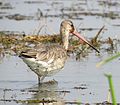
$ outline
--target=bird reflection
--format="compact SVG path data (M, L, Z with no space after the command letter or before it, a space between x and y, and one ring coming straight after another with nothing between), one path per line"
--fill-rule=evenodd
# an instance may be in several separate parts
M57 82L53 80L54 81L50 81L42 83L39 87L39 85L34 86L28 90L28 91L33 93L31 98L28 100L32 100L34 101L29 101L23 104L24 105L65 105L64 102L60 97L60 95L57 90L58 83Z

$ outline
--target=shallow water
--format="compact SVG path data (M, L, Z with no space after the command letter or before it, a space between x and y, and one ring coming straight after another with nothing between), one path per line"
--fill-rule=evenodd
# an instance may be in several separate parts
M56 104L61 105L65 102L72 102L95 103L99 103L106 101L108 96L108 90L109 88L107 78L103 75L106 73L111 73L113 77L114 84L116 97L118 102L120 102L120 73L119 59L114 60L114 61L107 64L100 68L96 68L96 64L107 57L113 54L105 51L101 52L100 57L93 51L86 57L81 58L80 61L76 61L74 56L71 56L66 62L65 66L63 70L57 74L51 77L44 79L47 81L54 79L59 83L50 83L46 84L46 83L39 87L37 84L37 77L24 63L21 59L15 56L6 55L0 62L0 105L8 104L6 105L13 105L22 104L21 102L17 103L13 100L44 99L42 98L49 99L58 100L58 103L53 103ZM114 3L114 5L110 5L104 4L100 5L98 0L91 0L86 2L85 0L79 0L74 1L68 0L64 1L60 0L56 1L51 0L47 1L31 0L7 0L3 1L0 1L0 31L7 31L11 32L20 33L25 32L25 34L37 34L39 29L42 25L47 24L40 32L39 34L48 34L59 33L59 26L60 22L64 19L71 19L74 23L78 30L84 35L88 37L93 37L104 24L106 30L102 34L101 32L101 37L104 39L108 37L120 39L119 35L120 31L120 0L111 0L111 3ZM106 17L105 16L89 15L81 14L80 16L78 13L90 12L95 13L99 13L103 14L108 12L113 11L118 15L114 16L113 14L112 18L116 18L112 20L110 16ZM12 17L11 19L7 17L13 15L17 14L25 16L22 20L17 20ZM38 13L42 10L43 16ZM34 103L22 103L27 104L34 105ZM5 101L1 100L11 100L11 102ZM92 30L87 30L88 28L92 28ZM77 15L73 15L73 13L77 13ZM119 45L117 51L119 51ZM35 89L38 92L34 92ZM85 28L85 30L81 29ZM29 91L34 90L31 92Z

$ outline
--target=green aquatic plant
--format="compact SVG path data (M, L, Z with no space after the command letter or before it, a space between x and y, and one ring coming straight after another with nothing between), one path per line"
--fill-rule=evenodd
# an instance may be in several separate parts
M115 59L119 57L120 57L120 52L117 53L113 56L110 57L100 62L95 66L98 67L99 67Z
M111 74L105 74L105 75L108 79L110 91L113 105L117 105L116 100L114 89L113 85L112 76ZM120 57L120 52L119 52L114 55L98 63L96 66L99 67L111 61L112 61L117 58Z
M110 74L105 74L105 75L108 79L110 91L112 100L113 105L118 105L116 103L116 99L114 89L112 78L112 75Z

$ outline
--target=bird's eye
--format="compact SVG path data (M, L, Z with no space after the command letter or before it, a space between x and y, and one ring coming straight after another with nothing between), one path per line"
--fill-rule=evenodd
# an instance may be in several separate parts
M72 27L74 27L72 23L71 26Z

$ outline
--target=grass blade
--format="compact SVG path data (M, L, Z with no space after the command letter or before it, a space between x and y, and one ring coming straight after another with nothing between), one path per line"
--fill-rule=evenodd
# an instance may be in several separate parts
M104 60L100 62L95 66L98 67L99 67L115 59L119 57L120 57L120 52L117 53L117 54Z

